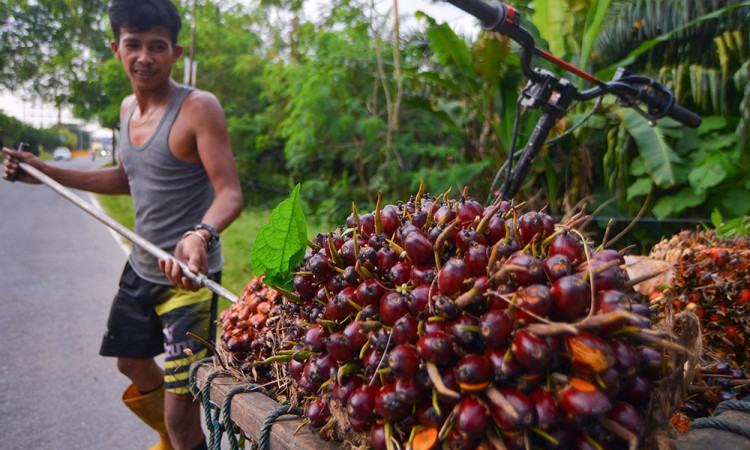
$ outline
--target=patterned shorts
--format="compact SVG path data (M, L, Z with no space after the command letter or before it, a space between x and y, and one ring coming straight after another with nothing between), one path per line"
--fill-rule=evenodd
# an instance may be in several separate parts
M189 365L210 355L210 350L200 341L187 335L191 333L209 342L215 341L217 296L205 287L195 291L182 290L172 286L153 283L140 278L128 263L123 270L119 290L113 301L99 355L128 358L152 358L165 352L165 389L176 394L189 394ZM220 283L220 273L210 276L214 280Z

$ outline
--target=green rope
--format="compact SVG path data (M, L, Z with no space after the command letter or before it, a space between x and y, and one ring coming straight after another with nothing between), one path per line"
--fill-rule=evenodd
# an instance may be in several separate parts
M197 384L195 379L199 366L205 363L212 362L212 358L207 358L197 361L201 364L195 364L190 368L189 377L191 389L195 395L199 398L204 409L206 423L209 433L209 441L208 446L209 450L221 450L221 439L224 429L220 419L221 410L211 402L210 397L211 384L214 379L219 376L231 376L231 374L225 370L217 370L210 372L202 389L197 389Z
M690 429L707 429L712 428L730 432L744 437L750 440L750 427L715 417L720 414L727 411L733 410L750 413L750 402L746 401L732 400L720 403L716 408L714 412L714 417L707 417L699 418L692 422Z
M281 416L290 414L293 415L301 416L305 413L299 408L294 407L290 405L285 405L277 408L268 415L264 421L259 431L259 444L258 446L259 450L270 450L270 441L271 429L275 421Z
M252 392L260 392L270 397L270 395L263 386L255 384L247 384L234 387L228 391L222 405L222 412L224 419L224 429L226 430L228 439L232 450L238 450L239 448L235 433L233 432L234 424L231 418L231 403L233 398L236 394Z

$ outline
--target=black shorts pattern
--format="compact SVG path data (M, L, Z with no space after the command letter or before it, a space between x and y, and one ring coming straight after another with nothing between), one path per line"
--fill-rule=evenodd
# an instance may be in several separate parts
M217 296L206 288L194 291L181 290L173 286L156 284L140 278L128 263L125 267L120 282L120 287L113 301L100 352L102 356L133 358L151 358L165 352L165 387L168 391L179 394L189 394L188 377L190 364L210 355L209 350L200 340L190 337L189 332L211 343L215 337ZM220 273L211 277L214 281L220 282Z

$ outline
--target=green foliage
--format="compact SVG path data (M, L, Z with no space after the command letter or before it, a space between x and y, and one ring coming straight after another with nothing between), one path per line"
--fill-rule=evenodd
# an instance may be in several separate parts
M750 216L738 217L725 221L718 210L714 210L711 215L711 220L712 224L716 230L717 235L721 237L735 237L750 236Z
M252 265L257 274L264 273L266 284L283 287L291 282L291 269L301 261L306 249L307 239L307 227L305 219L299 200L300 185L297 185L289 198L280 203L272 212L268 224L259 230L252 255Z

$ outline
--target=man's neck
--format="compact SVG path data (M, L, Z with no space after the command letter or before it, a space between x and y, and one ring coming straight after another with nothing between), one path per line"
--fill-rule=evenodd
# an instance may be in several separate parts
M151 108L160 106L168 103L174 93L178 89L178 85L171 79L161 87L157 89L145 91L134 90L134 93L138 107L143 112Z

